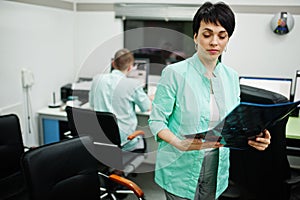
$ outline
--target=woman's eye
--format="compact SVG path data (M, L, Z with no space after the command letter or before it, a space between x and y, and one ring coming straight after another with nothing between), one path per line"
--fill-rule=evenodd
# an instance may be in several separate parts
M224 39L228 36L224 35L219 35L220 40L221 39Z
M202 35L206 38L210 37L210 35L208 34L204 34Z

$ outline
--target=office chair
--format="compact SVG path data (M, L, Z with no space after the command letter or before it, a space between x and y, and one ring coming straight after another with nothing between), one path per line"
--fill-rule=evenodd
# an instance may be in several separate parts
M42 146L35 149L25 152L21 160L22 171L23 171L30 199L35 200L44 200L65 199L80 200L85 199L94 200L99 199L100 194L99 187L100 185L97 172L97 160L89 153L85 147L92 144L88 137L77 138L79 137L66 140Z
M6 115L0 116L0 158L1 162L0 167L0 199L4 200L8 200L13 199L13 200L22 199L26 199L26 195L27 195L24 182L23 175L21 172L20 158L24 152L24 148L21 131L19 119L17 115L13 114Z
M226 191L221 195L220 200L235 199L245 200L280 199L289 199L291 191L290 192L291 185L295 185L299 182L295 179L291 179L290 166L287 158L285 132L285 128L288 120L288 116L276 124L268 128L272 136L270 145L265 151L261 151L251 148L243 151L230 149L230 166L229 185ZM241 101L246 102L266 104L270 104L288 102L287 98L279 94L265 90L248 86L241 85Z
M145 157L144 153L146 149L145 148L141 149L139 153L123 151L121 147L127 143L125 141L122 145L119 133L119 129L117 124L117 120L114 114L107 112L98 112L86 109L71 107L67 106L66 109L69 126L72 134L80 136L87 135L92 138L94 146L90 151L99 162L99 174L101 177L101 199L109 196L113 199L125 197L128 194L134 193L139 199L143 199L144 194L138 186L125 178L129 174L134 172L140 164L144 161ZM145 132L142 131L136 131L128 137L128 141ZM124 172L124 177L116 176L115 171ZM121 185L125 186L125 188L119 187Z

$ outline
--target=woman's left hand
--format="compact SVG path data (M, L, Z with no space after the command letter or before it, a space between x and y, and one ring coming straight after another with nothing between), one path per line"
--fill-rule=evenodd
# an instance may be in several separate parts
M269 145L271 142L271 137L270 133L266 128L262 133L255 138L255 140L248 140L248 144L253 147L257 149L258 150L262 151L266 149Z

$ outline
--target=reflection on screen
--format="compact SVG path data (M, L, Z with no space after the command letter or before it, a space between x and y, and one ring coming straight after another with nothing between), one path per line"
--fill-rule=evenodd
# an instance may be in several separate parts
M290 100L291 90L292 83L292 79L290 78L275 78L257 77L240 77L240 84L242 85L246 85L254 87L263 89L277 93L278 93L284 96L288 99Z

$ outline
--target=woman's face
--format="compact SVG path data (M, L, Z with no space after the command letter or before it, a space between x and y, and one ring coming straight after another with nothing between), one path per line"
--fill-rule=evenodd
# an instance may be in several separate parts
M216 25L213 23L206 23L202 21L201 21L197 36L195 33L194 38L194 42L198 45L197 50L198 55L200 59L200 60L211 61L216 61L220 55L221 55L227 44L229 40L228 34L224 27L223 28L220 24Z

